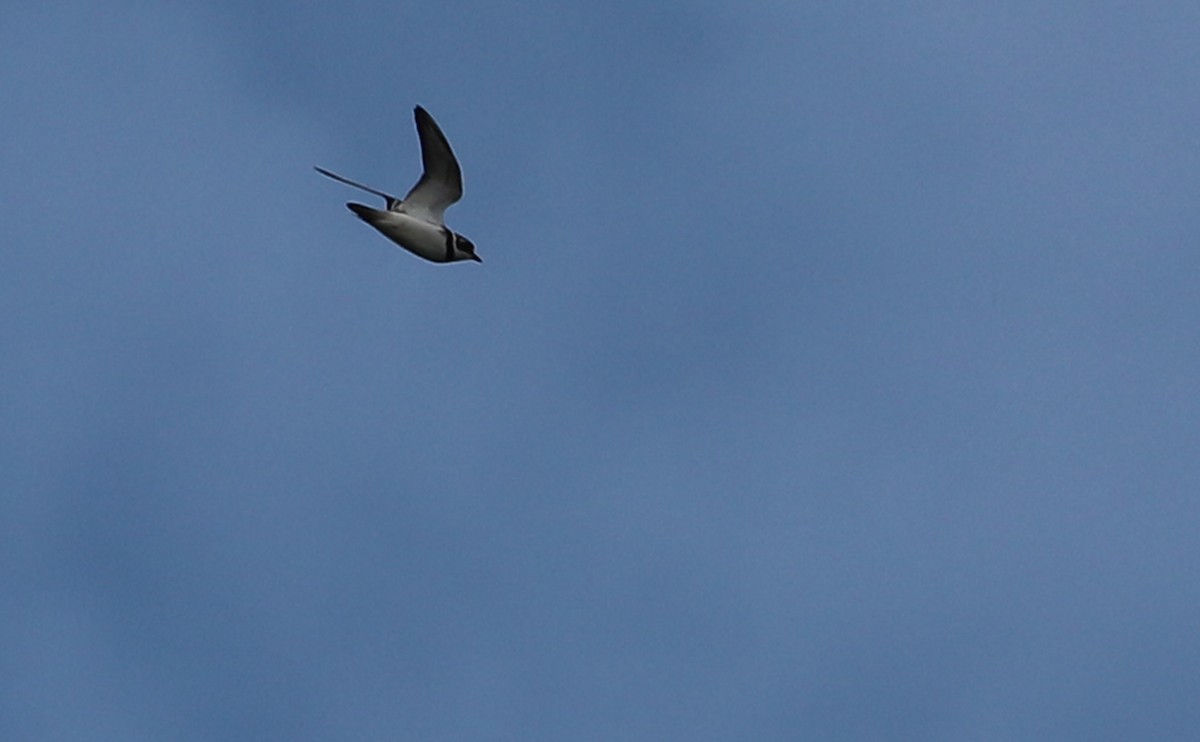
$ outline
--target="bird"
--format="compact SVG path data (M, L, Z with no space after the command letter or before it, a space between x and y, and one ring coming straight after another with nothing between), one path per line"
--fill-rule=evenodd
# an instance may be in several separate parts
M384 211L351 201L346 205L353 213L397 245L422 258L437 263L468 261L482 262L470 240L446 227L443 216L446 209L461 199L463 192L461 169L446 137L431 115L418 104L414 109L414 117L420 142L423 170L421 177L402 199L354 181L320 167L313 166L318 173L342 183L383 198L386 202Z

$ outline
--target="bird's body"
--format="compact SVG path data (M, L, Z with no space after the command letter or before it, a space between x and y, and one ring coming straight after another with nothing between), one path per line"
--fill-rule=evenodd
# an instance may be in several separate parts
M355 203L348 203L348 207L361 219L376 229L389 239L413 253L432 262L453 262L461 260L480 260L474 254L459 247L456 243L462 238L444 226L437 226L425 220L413 217L400 210L381 210Z
M415 109L415 117L422 150L423 174L403 200L318 167L314 168L320 173L335 180L383 198L387 207L382 210L356 203L348 203L347 207L360 218L395 243L416 255L431 261L441 263L471 260L482 262L470 240L448 229L443 220L444 210L462 197L462 181L461 170L445 136L431 116L418 105Z

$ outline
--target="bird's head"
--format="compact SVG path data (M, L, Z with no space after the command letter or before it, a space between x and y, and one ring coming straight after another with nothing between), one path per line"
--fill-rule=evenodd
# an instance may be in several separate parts
M467 238L459 234L455 233L455 249L463 255L458 259L469 260L473 260L481 263L482 259L476 254L474 244Z

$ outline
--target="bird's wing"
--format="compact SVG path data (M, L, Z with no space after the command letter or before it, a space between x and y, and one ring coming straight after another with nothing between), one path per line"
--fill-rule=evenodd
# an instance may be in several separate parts
M463 192L461 169L446 137L430 114L419 105L415 109L415 120L420 140L424 173L402 201L400 211L439 225L443 224L443 216L445 209L460 199Z
M391 195L356 182L319 167L314 166L314 169L321 174L337 181L364 191L381 197L385 200L387 210L391 211L402 202L399 199Z

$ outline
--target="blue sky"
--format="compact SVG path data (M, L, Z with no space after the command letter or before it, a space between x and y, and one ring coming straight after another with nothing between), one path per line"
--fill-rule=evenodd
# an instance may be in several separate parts
M232 3L20 4L0 20L0 228L0 503L0 737L5 739L1038 740L1186 739L1200 726L1199 542L1200 210L1200 12L1193 3L530 3L510 5L461 1L423 6L353 1L323 8ZM467 193L446 219L476 243L484 264L431 265L393 247L343 208L357 194L312 172L313 164L403 194L420 171L411 108L419 102L436 116L463 164Z

